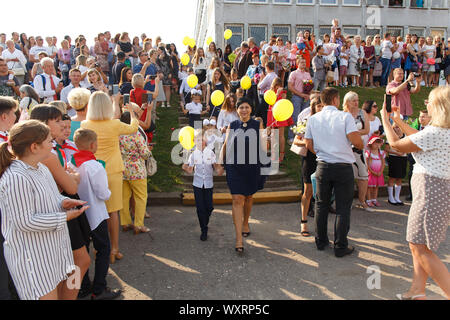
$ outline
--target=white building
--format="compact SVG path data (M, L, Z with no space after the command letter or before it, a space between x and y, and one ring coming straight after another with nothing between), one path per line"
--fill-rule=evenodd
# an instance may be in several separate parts
M234 35L227 43L231 44L233 49L249 37L254 37L258 43L263 40L267 40L272 34L294 41L298 31L308 29L320 36L330 32L332 18L338 18L344 34L351 35L359 34L363 36L371 34L390 32L394 35L404 35L408 33L414 33L420 36L439 35L446 38L450 33L450 0L198 0L195 33L195 38L198 44L205 47L207 38L212 37L219 47L224 47L225 41L223 34L225 29L231 29Z

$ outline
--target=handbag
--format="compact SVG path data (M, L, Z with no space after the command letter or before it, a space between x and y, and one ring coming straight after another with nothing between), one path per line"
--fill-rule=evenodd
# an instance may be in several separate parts
M334 80L334 71L329 70L328 72L327 70L326 81L327 82L333 82Z
M195 71L195 75L196 75L198 79L198 83L200 84L204 82L205 82L206 78L206 70L204 69L198 69Z
M150 152L150 156L148 160L146 160L146 165L147 175L149 176L153 176L157 171L157 163L154 157L153 156L152 152Z
M21 67L17 68L13 68L11 69L14 73L15 76L24 76L25 74L25 70ZM16 62L14 62L14 67L16 66Z

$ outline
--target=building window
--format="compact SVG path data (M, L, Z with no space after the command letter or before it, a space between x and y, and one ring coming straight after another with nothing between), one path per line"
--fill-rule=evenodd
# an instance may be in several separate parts
M425 0L411 0L410 5L411 8L426 8L426 5Z
M249 0L250 3L268 3L268 0Z
M320 0L320 4L323 5L337 5L337 0Z
M266 41L267 37L267 26L259 25L250 25L249 28L249 37L253 37L255 40L256 45L259 46L261 41Z
M396 36L394 37L403 36L403 27L387 27L386 29L386 33L390 33L391 36Z
M314 0L297 0L297 4L308 5L312 5L314 4Z
M287 40L291 40L290 31L290 26L273 26L272 30L272 34L276 36L277 37L281 37L285 43Z
M414 28L409 28L409 33L411 34L415 34L419 37L421 37L425 36L425 28L416 28L412 27Z
M296 32L295 37L297 37L297 35L299 32L303 32L302 33L307 30L311 32L309 33L314 33L313 30L314 32L314 27L311 25L299 25L297 26L296 27Z
M434 37L439 36L437 37L443 38L445 35L445 30L443 29L431 29L430 32L430 36L432 36L434 40Z
M322 40L324 34L328 34L331 35L331 25L329 26L320 26L319 31L319 36Z
M366 0L367 5L369 6L373 5L374 6L382 6L383 4L382 5L382 0Z
M345 36L353 36L360 35L360 28L358 27L343 27L343 32Z
M445 8L445 0L431 0L431 8Z
M243 42L243 25L231 25L227 24L229 25L225 25L225 30L230 29L231 30L233 34L231 38L229 40L225 40L225 44L230 44L233 50L238 47L240 47L242 42Z
M377 28L373 28L369 29L366 29L366 36L371 36L380 35L381 37L381 29Z
M225 4L226 2L233 3L242 3L245 1L243 0L224 0Z
M405 4L406 0L389 0L389 7L404 7L404 2Z
M273 0L273 3L276 4L291 4L291 0Z
M359 6L361 5L360 0L343 0L343 5L346 6Z

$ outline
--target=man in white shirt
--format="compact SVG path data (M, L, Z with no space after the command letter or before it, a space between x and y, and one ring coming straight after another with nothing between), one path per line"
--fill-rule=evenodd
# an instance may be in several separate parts
M36 38L36 42L37 44L31 48L29 52L29 56L30 62L37 63L39 62L38 55L41 52L46 52L48 55L49 53L46 47L43 46L43 38L39 36L37 37Z
M71 107L68 100L68 96L72 89L77 88L81 88L85 87L81 85L81 73L79 69L71 69L69 73L69 78L72 82L67 86L62 89L60 97L60 100L65 102L67 105L67 114L71 117L75 116L76 115L76 111Z
M52 37L46 37L46 41L48 45L46 48L49 56L50 58L55 59L56 56L58 51L57 47L54 44L53 46L53 41Z
M54 61L50 58L46 57L41 60L42 69L45 72L41 75L37 75L34 79L34 88L38 94L40 98L44 99L44 103L48 103L52 101L58 100L58 94L63 90L63 84L61 80L55 76L56 72L54 66Z
M275 66L274 61L269 61L266 65L266 69L265 76L260 81L257 86L258 91L260 98L260 103L258 107L255 111L255 116L262 118L265 124L267 123L267 115L268 105L265 101L264 97L264 93L271 88L271 85L274 79L277 78L277 74L274 72Z
M340 102L338 90L330 87L323 90L321 94L321 102L325 106L322 111L310 117L307 123L307 129L305 137L308 149L317 155L317 167L316 176L317 186L315 211L316 235L315 241L318 250L324 250L329 244L327 232L328 213L331 202L332 190L334 189L336 205L336 215L334 249L335 257L342 257L353 252L354 248L348 246L347 236L350 226L350 215L354 192L354 178L352 165L355 160L352 149L352 144L357 148L362 150L364 145L353 118L349 113L338 110Z
M380 63L381 61L383 67L382 71L381 82L380 81L381 86L386 86L388 81L388 77L390 72L391 66L391 61L394 50L395 52L394 46L391 41L390 42L391 37L390 33L386 33L384 37L384 39L381 44L381 54Z

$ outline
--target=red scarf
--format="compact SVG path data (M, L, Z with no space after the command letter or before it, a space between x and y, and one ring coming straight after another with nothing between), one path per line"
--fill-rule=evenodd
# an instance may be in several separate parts
M97 160L95 156L91 151L81 150L72 155L72 162L76 167L80 167L84 162L92 160Z
M8 136L3 136L5 135L0 134L0 139L1 137L4 141L8 141Z
M73 147L66 142L64 140L64 143L60 146L64 149L68 149L73 151L78 152L79 150Z

